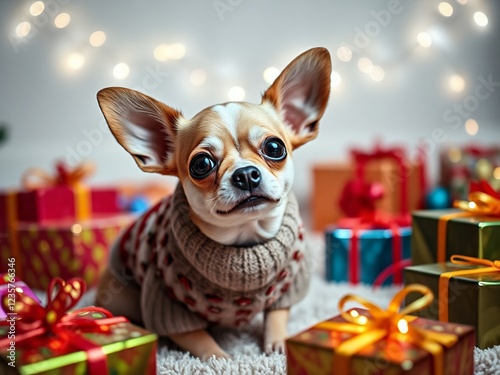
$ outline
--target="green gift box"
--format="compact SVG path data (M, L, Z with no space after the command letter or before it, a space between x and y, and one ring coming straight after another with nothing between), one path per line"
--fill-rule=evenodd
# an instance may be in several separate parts
M412 212L412 240L411 244L412 264L417 265L440 262L444 262L454 254L482 258L491 260L500 259L500 218L496 217L470 213L455 209L447 210L421 210Z
M109 374L156 374L156 358L157 336L139 327L127 322L123 322L110 326L109 333L82 333L83 338L101 347L106 357L106 362ZM19 374L23 375L40 374L48 375L85 374L94 375L92 371L89 371L88 360L90 354L84 350L80 350L70 345L62 353L50 347L55 343L51 340L45 342L39 338L32 341L29 346L14 343L14 351L7 348L1 348L0 374ZM9 327L1 327L0 332L0 337L4 337ZM100 319L103 315L93 314L92 319Z
M82 279L72 279L66 282L59 278L53 278L47 292L47 303L44 307L24 293L16 293L2 298L2 307L9 312L7 320L0 321L0 374L13 374L30 375L34 374L57 375L152 374L156 373L156 358L157 336L131 323L124 317L115 317L107 310L96 307L87 307L76 310L71 310L85 293L86 285Z
M419 283L428 286L437 298L433 302L430 306L415 313L415 315L429 319L435 319L473 326L476 332L476 345L481 348L485 348L500 344L500 268L491 267L487 268L483 266L466 266L449 263L437 263L406 267L404 271L405 284ZM440 277L448 278L448 286L441 281L440 287ZM406 298L407 303L412 303L414 299L411 295ZM452 272L454 274L443 275Z

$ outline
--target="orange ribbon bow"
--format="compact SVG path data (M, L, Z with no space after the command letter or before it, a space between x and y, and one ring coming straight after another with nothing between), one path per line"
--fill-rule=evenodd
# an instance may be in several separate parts
M468 194L469 201L455 201L454 206L468 212L491 216L500 216L500 199L486 193L478 191Z
M31 190L44 187L51 187L61 185L72 186L70 187L78 186L81 182L95 171L95 166L90 163L83 163L73 168L71 168L62 162L58 162L56 165L56 173L52 174L40 168L31 168L25 171L22 177L22 184L24 188Z
M446 272L440 275L439 282L439 321L448 322L449 316L449 309L448 305L449 301L449 282L452 277L470 275L474 275L500 272L500 260L490 261L490 260L458 255L454 255L450 258L452 263L458 265L464 265L471 266L476 265L485 267Z
M72 279L66 282L59 278L52 279L47 292L47 303L46 307L41 306L38 302L25 294L16 292L14 300L11 295L4 295L1 302L3 310L7 312L8 317L6 321L0 322L1 326L15 325L15 335L16 348L22 347L35 348L39 345L47 346L54 352L63 353L69 345L79 350L83 350L87 353L88 369L90 374L98 374L107 373L106 355L100 346L95 344L81 335L82 332L103 333L109 333L111 325L129 321L123 317L113 317L109 311L96 307L89 307L67 312L76 305L83 295L86 289L85 282L81 279ZM0 340L0 349L9 347L11 339L3 336ZM107 317L103 319L92 319L90 315L96 313Z
M468 201L464 200L458 200L454 202L454 207L461 209L463 212L456 212L444 215L440 217L438 224L437 253L437 262L445 262L446 258L446 242L447 224L449 220L460 217L487 216L496 216L500 217L500 199L483 191L474 191L469 194Z
M429 306L434 298L432 292L426 286L418 284L412 284L405 287L394 296L386 310L360 296L349 294L339 300L339 311L346 322L333 322L329 321L320 323L313 328L354 334L354 336L341 343L335 350L334 357L335 374L344 375L350 374L351 357L364 348L385 339L391 339L401 342L407 342L432 354L434 358L434 374L443 375L444 371L444 357L443 346L449 347L456 343L458 339L454 334L430 331L408 324L416 318L408 315ZM355 302L359 303L368 309L369 316L362 315L356 310L345 311L344 307L347 302ZM407 295L412 292L423 294L420 298L399 311L401 305Z

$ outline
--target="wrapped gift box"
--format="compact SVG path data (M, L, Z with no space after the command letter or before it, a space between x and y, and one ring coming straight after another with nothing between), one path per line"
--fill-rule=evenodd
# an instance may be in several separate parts
M414 314L425 318L436 319L441 318L446 321L470 325L475 327L477 340L476 345L481 348L485 348L500 344L500 268L493 272L484 272L484 266L464 266L447 262L407 267L404 272L405 284L420 283L430 288L436 297L432 305ZM442 293L439 286L440 276L446 273L461 271L467 270L467 273L451 277L448 286L447 299ZM407 303L411 303L414 299L411 295L407 297ZM443 307L439 303L446 304L447 314L443 311Z
M66 282L59 278L51 280L47 293L47 306L42 306L23 294L15 294L17 317L14 324L9 320L0 325L0 373L39 374L87 374L91 375L112 374L156 374L156 354L157 336L128 322L125 317L114 317L106 310L94 307L88 307L77 310L71 310L85 293L86 286L82 279L72 279ZM11 325L14 325L15 340L10 337L12 333ZM5 299L2 299L2 306L7 307Z
M478 214L473 215L456 209L448 210L421 210L412 212L412 227L413 231L411 243L412 251L412 264L416 265L445 262L454 254L483 258L492 260L500 259L500 218Z
M82 220L101 215L116 214L122 212L120 205L118 188L114 187L89 187L82 181L94 171L94 165L87 163L83 163L73 168L69 167L61 162L56 162L55 167L55 172L49 173L40 168L30 168L24 172L21 181L21 187L15 190L5 191L0 191L0 232L10 229L17 221L40 222L47 220L66 219Z
M500 179L494 177L494 172L496 168L500 167L500 147L497 145L493 146L477 145L464 145L459 147L455 146L448 147L442 150L440 154L440 185L446 187L450 192L452 199L466 199L469 193L469 185L471 181L480 180L487 180L496 190L500 189Z
M363 169L363 178L365 182L370 183L376 182L381 184L384 192L383 198L377 200L375 209L392 214L402 214L422 207L426 186L424 166L422 161L416 161L402 167L405 171L401 172L401 167L393 158L376 156L376 151L373 160L368 161ZM325 162L314 165L312 171L313 184L312 189L312 218L314 230L323 231L327 225L334 224L344 215L339 205L343 189L347 183L356 177L358 164L354 160L345 162Z
M16 240L19 247L16 259L16 275L23 274L23 280L34 289L46 289L52 277L60 277L67 279L74 277L82 277L89 286L95 286L107 263L109 248L121 230L133 221L136 216L129 214L123 214L106 217L96 218L82 221L64 220L48 221L41 223L18 222L16 226ZM4 259L14 256L12 248L5 243L0 245L0 256ZM2 264L2 268L6 268L6 264Z
M15 278L15 276L9 276L9 274L0 275L0 299L5 295L9 296L16 292L27 295L36 301L40 303L39 299L29 287L22 281ZM0 304L0 321L7 319L7 314L16 311L9 310L5 311ZM13 310L15 307L15 299L12 297L9 305ZM12 269L15 271L15 268Z
M156 360L157 336L141 328L130 323L119 323L110 327L110 334L86 333L85 338L91 342L102 347L106 355L106 360L109 374L121 375L132 374L156 374ZM16 344L15 357L15 371L7 364L11 361L5 350L1 350L0 373L53 375L60 374L83 374L94 375L89 369L86 359L87 355L84 351L76 349L70 345L67 351L60 353L51 349L48 344L44 345L42 340L37 340L39 347L27 348ZM5 334L5 328L0 328L0 337Z
M352 338L354 334L328 328L329 322L346 323L343 317L337 316L291 337L286 340L287 360L287 373L291 375L300 374L328 375L332 374L341 375L356 375L375 374L382 375L413 374L417 375L428 374L435 374L433 356L424 350L408 342L389 339L383 339L370 345L362 345L359 351L351 350L350 367L348 371L342 373L334 357L341 344ZM450 347L444 348L444 368L441 374L452 375L472 375L474 368L473 354L474 344L474 331L472 327L448 323L442 323L422 318L418 318L408 323L416 327L440 334L447 333L457 335L458 341ZM353 309L360 315L366 316L366 310L360 309Z
M119 194L117 189L113 187L98 187L90 188L62 186L52 186L54 187L40 188L32 190L24 190L5 192L0 192L0 230L8 228L9 220L33 222L40 222L61 219L85 219L89 217L96 217L124 212L120 209ZM15 209L15 214L9 213L9 204Z
M390 267L397 264L403 260L410 258L411 227L407 226L398 228L396 235L392 229L374 229L358 230L356 236L357 245L353 247L353 230L340 228L336 226L329 226L325 232L326 236L326 277L327 281L373 284L379 275ZM402 270L396 270L393 276L389 277L383 284L387 285L393 283L402 284ZM394 244L396 240L400 245Z

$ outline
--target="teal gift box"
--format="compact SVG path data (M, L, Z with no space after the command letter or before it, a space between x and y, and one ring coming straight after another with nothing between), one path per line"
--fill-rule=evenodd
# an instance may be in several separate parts
M348 229L338 226L331 226L326 228L326 280L336 282L349 282L353 284L374 284L383 279L385 275L389 275L381 285L402 284L402 269L411 256L410 250L411 236L412 231L411 226L400 226L390 229L385 228L367 229Z

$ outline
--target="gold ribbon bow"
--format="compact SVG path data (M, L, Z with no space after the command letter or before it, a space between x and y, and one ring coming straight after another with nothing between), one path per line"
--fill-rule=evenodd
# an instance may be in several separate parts
M447 322L449 318L449 282L452 277L470 275L476 274L474 275L500 272L500 260L496 260L494 261L472 257L456 255L453 255L450 260L454 264L471 266L476 265L485 267L446 272L440 275L439 282L439 321Z
M470 193L468 197L469 201L455 201L453 206L468 212L477 213L477 214L495 216L500 216L500 200L490 195L483 192L476 192Z
M386 310L360 296L349 294L339 300L339 311L346 322L334 322L328 321L317 324L314 328L323 330L344 332L356 335L342 343L335 349L334 358L335 374L344 375L350 374L351 357L364 348L385 339L390 339L411 344L432 354L434 358L434 374L443 375L444 371L444 357L443 346L450 347L459 340L455 334L430 331L414 326L408 323L416 318L408 315L429 306L434 298L430 289L423 285L417 284L412 284L405 287L394 296ZM362 315L356 310L345 311L344 307L347 302L355 302L359 303L368 309L369 316ZM423 296L399 311L401 305L408 294L414 292L419 293Z

